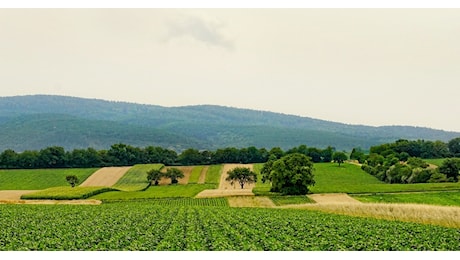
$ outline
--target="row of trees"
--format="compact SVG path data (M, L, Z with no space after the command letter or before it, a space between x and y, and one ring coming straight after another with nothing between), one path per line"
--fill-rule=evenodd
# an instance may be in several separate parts
M370 154L379 154L383 156L387 156L391 154L403 159L407 159L409 157L416 157L428 159L429 158L439 158L460 157L460 136L459 138L455 138L446 143L439 141L431 141L419 140L413 141L402 139L395 141L397 142L383 144L376 146L370 147Z
M120 143L112 145L109 150L96 150L92 148L82 149L75 149L71 151L65 151L63 147L55 146L45 148L38 151L33 150L29 150L18 153L10 149L3 151L0 155L0 168L10 168L8 169L20 168L24 169L31 168L77 168L119 166L152 163L161 163L169 166L174 165L202 165L226 163L264 163L271 157L278 159L287 154L300 153L312 158L313 162L330 162L336 149L330 146L325 149L320 149L303 145L284 151L280 147L275 147L269 150L262 148L251 147L238 149L233 147L220 149L213 151L201 151L192 148L185 150L179 154L172 150L159 147L150 146L143 148L135 147Z

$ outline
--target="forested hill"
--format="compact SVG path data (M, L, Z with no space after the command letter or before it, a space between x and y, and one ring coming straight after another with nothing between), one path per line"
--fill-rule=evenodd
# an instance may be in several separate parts
M419 139L445 142L460 136L458 132L449 132L419 127L397 126L374 127L359 125L351 125L309 118L270 112L209 105L174 107L166 107L61 96L41 95L0 97L0 150L11 149L17 151L36 150L55 145L70 149L92 147L98 149L105 149L116 143L123 143L143 147L150 145L173 149L177 151L189 148L213 150L226 147L235 147L239 148L252 146L268 148L279 147L287 149L303 144L312 147L322 148L332 146L340 150L351 150L354 146L366 149L374 145L402 139L415 140Z

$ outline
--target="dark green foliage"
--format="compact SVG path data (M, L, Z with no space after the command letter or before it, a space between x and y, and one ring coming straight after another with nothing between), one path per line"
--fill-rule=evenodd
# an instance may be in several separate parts
M147 172L147 180L151 183L152 183L157 186L162 177L166 177L164 173L159 169L152 169Z
M383 127L374 127L343 124L303 117L268 112L217 106L195 106L166 108L165 107L58 96L36 95L38 96L0 97L0 150L11 149L16 151L39 150L45 147L60 146L66 149L85 149L90 146L96 149L109 149L110 145L121 142L133 146L144 147L152 145L168 148L180 152L191 147L201 150L211 150L232 146L237 148L254 146L267 148L278 147L285 149L304 143L314 147L326 147L332 144L341 150L349 150L358 146L365 148L402 138L447 141L460 135L455 133L423 128L399 126Z
M234 182L238 182L240 185L241 189L243 189L245 184L249 184L252 183L257 182L257 177L256 173L250 170L249 168L245 167L237 167L227 172L228 174L227 178L226 179L227 181L231 181L232 186Z
M334 152L333 157L332 155L332 160L337 163L338 163L339 168L341 164L348 159L347 155L343 152Z
M448 148L453 157L460 157L460 137L458 137L453 139L448 142Z
M171 180L171 184L177 184L179 178L183 178L184 176L183 172L180 169L176 168L168 168L165 174L164 173L164 177L172 179Z
M72 188L76 186L76 184L80 183L79 182L78 177L75 175L69 175L67 176L66 177L66 181L70 184Z
M289 154L273 162L272 168L267 171L271 173L267 179L271 181L272 185L271 191L289 195L303 195L308 193L309 191L308 187L315 184L313 172L314 168L311 159L305 155L297 153Z
M446 175L447 178L450 179L455 182L458 181L458 178L460 170L460 159L456 158L452 158L454 159L446 159L439 168L439 172Z

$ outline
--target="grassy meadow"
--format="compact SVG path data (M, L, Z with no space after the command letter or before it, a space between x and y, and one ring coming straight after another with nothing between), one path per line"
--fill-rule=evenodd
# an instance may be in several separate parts
M0 190L39 190L53 187L69 185L66 180L66 175L76 175L80 183L87 179L93 173L99 169L97 168L67 168L63 169L22 169L4 170L0 170Z
M161 164L140 164L134 166L121 178L117 182L112 188L124 191L139 191L147 189L150 183L147 181L147 174L146 174L149 170L156 169L160 169L165 165Z
M429 204L433 205L456 206L460 206L460 191L445 191L443 192L424 192L400 193L396 194L390 193L385 193L366 195L358 195L352 196L356 199L362 202L371 203L408 203Z

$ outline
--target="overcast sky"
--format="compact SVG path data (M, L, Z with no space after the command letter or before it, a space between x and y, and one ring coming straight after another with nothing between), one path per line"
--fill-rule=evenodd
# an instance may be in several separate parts
M331 9L223 9L45 9L10 9L2 8L0 14L0 96L39 94L53 94L167 106L211 104L278 112L352 124L379 125L413 125L460 132L460 9Z

